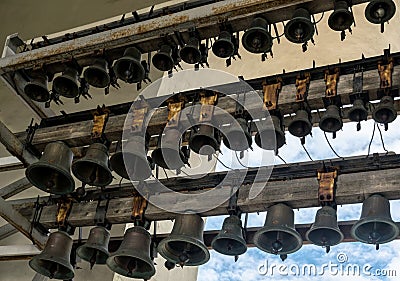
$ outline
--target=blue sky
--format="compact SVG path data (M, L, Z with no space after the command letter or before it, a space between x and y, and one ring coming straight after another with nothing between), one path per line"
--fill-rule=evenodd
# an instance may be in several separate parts
M251 248L235 263L232 257L225 256L211 250L211 260L199 269L198 281L239 281L250 280L254 281L271 279L278 280L314 280L321 279L321 276L283 276L276 273L272 276L268 272L265 276L258 273L258 267L267 260L269 264L285 265L289 266L294 265L315 264L317 267L330 262L340 265L336 258L340 254L346 254L348 261L342 264L356 264L362 267L367 264L371 266L370 272L374 273L376 269L392 269L397 270L397 277L382 277L361 275L357 276L336 276L326 273L322 276L326 280L400 280L400 241L395 241L381 245L380 250L376 251L374 246L356 242L352 243L342 243L332 248L329 254L325 254L325 249L312 245L305 245L297 252L290 255L284 263L276 256L265 253L255 248ZM355 123L346 123L341 131L337 133L336 139L332 139L332 135L328 135L329 140L338 154L346 157L367 154L368 145L371 139L374 123L373 119L362 123L362 130L357 132ZM312 136L307 137L305 146L314 160L332 158L336 157L329 147L321 130L317 127L313 129ZM299 139L286 133L286 145L279 150L279 154L287 163L310 161L301 146ZM380 127L382 132L385 145L388 150L400 153L400 130L396 129L400 126L400 118L397 118L393 123L389 124L389 130L385 132L382 126ZM361 209L361 204L338 206L338 220L359 220ZM248 166L258 166L262 164L261 157L263 151L253 144L254 151L247 151L241 162ZM307 209L295 210L295 223L313 223L317 208L309 208ZM227 165L234 168L240 168L235 155L223 146L220 160ZM249 226L260 226L264 224L265 213L249 214ZM371 146L371 153L384 153L378 131L377 129ZM224 217L212 217L207 220L206 229L220 229ZM396 221L400 221L400 201L391 201L391 208L392 218ZM225 170L222 164L217 164L217 170ZM277 158L274 163L281 164L281 160Z

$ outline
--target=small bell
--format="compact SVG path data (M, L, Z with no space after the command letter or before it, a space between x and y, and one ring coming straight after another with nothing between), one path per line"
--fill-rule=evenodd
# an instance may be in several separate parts
M175 64L175 62L173 58L172 57L172 49L170 45L163 44L165 45L162 45L159 51L153 56L152 61L153 64L158 70L163 71L168 71L172 70Z
M330 16L328 20L328 24L331 29L335 31L344 31L350 28L354 21L354 18L352 13L346 0L343 1L339 0L340 1L335 1L335 7L333 12Z
M285 144L285 134L282 128L280 119L277 116L271 115L269 119L262 121L257 125L258 131L255 136L255 141L258 146L263 149L268 150L273 150L275 151L281 147Z
M311 21L311 16L307 9L301 8L297 8L291 20L286 24L284 32L285 36L290 42L295 43L305 43L313 37L315 30L314 24Z
M326 111L323 115L320 120L319 126L322 131L326 132L330 132L334 133L338 131L342 128L343 124L343 122L340 115L340 110L338 106L334 105L329 105L326 110Z
M119 58L114 64L113 69L117 78L118 78L127 83L137 83L141 81L145 78L145 70L141 63L141 52L137 48L133 47L128 47L124 52L123 57Z
M242 151L246 150L251 147L252 142L252 138L250 134L248 125L247 121L243 118L237 118L236 121L238 122L239 126L232 124L224 134L224 136L223 141L225 146L230 149L236 151Z
M232 41L232 36L230 32L226 31L222 31L219 35L218 40L213 43L212 48L213 53L218 57L223 58L227 58L231 57L234 53L235 49L235 47Z
M245 31L242 38L242 43L245 49L251 53L265 53L270 52L272 47L273 43L272 37L268 28L268 24L267 20L261 17L258 17L253 20L250 28Z
M48 80L48 79L45 73L41 71L36 71L29 74L29 81L24 87L24 93L30 98L35 101L40 102L45 102L49 100L50 99L50 95L47 84Z
M189 146L191 150L198 154L203 155L211 155L215 153L219 150L220 144L220 140L219 131L215 128L210 125L201 124L203 125L199 125L193 129L189 141Z
M396 118L397 116L397 112L394 107L394 101L393 97L389 96L384 96L380 101L373 111L372 113L372 117L377 123L386 124L393 122Z
M56 77L53 81L53 91L60 95L65 97L68 98L75 98L80 95L79 94L79 74L77 70L73 68L69 67L68 66L64 72L63 72L61 76Z
M96 59L93 65L92 65L85 69L83 76L88 83L90 85L97 88L106 88L110 83L110 77L107 70L108 68L108 64L106 60L104 59Z
M199 49L199 39L195 37L191 37L188 41L188 43L181 49L180 50L180 58L185 62L189 64L194 64L199 63L202 57L202 55Z
M77 250L77 255L84 260L90 263L90 266L92 270L93 264L106 264L106 260L109 258L108 246L110 235L109 231L105 227L101 226L96 226L90 230L90 233L87 241L84 245L80 246Z
M306 136L310 134L312 130L312 125L308 112L304 110L297 110L296 115L293 119L289 124L288 127L288 131L293 135L301 138Z
M387 22L395 15L396 9L395 3L391 0L374 0L370 1L365 10L365 16L368 21L374 24L380 24L381 26L381 32L384 32L384 23Z

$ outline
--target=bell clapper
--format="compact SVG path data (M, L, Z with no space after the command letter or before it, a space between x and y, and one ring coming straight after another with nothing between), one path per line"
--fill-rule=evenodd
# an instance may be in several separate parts
M136 258L131 258L127 266L128 274L128 275L132 275L134 271L136 271L138 266L138 262Z
M283 263L287 258L287 254L283 254L279 256L281 257L280 258L282 261Z
M239 256L237 255L234 256L234 261L237 262L239 258Z
M326 247L326 253L328 254L330 251L330 246L326 246L325 249Z
M376 250L379 250L379 244L377 242L376 246Z
M98 254L97 250L94 250L92 255L89 261L90 265L90 269L91 271L93 267L96 262L97 256L97 252Z

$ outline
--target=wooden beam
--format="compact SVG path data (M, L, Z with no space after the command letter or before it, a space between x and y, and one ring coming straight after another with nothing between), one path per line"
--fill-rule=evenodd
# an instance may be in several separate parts
M18 232L18 230L10 224L6 224L0 227L0 240L2 240Z
M24 177L0 189L0 197L4 198L2 199L7 199L31 187L32 187L32 185L26 177Z

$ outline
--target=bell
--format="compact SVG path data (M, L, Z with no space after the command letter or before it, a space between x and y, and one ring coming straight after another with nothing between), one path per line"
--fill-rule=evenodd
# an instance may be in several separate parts
M152 61L153 64L158 70L163 71L171 71L175 64L173 57L172 59L172 49L170 45L163 44L165 45L162 45L159 51L153 56Z
M118 78L127 83L136 83L142 81L145 77L145 70L141 63L141 52L137 48L133 47L128 47L124 52L123 57L119 58L114 64L113 69L117 78Z
M352 13L349 9L349 5L348 5L347 1L336 1L334 11L330 16L328 20L328 24L331 29L337 31L342 31L346 30L350 28L354 21L354 18Z
M45 247L43 251L38 255L32 258L29 262L29 265L34 271L51 279L71 280L74 276L74 272L73 267L70 262L70 257L73 244L72 238L66 233L61 231L57 231L50 234Z
M307 240L318 246L328 247L333 246L339 244L343 240L344 236L340 230L337 223L337 219L336 210L330 206L324 206L317 211L314 224L311 227L307 232L306 235Z
M297 43L305 43L313 37L315 30L314 25L311 21L310 13L306 9L302 8L297 8L292 18L285 27L284 32L285 36L290 42Z
M252 138L250 134L249 129L247 122L244 118L237 118L236 120L239 124L239 126L230 126L223 139L224 145L228 148L235 151L242 151L246 150L251 147L252 142Z
M119 147L116 153L112 155L110 159L110 163L112 170L116 172L120 176L125 179L138 180L145 180L151 176L151 171L148 160L147 155L147 146L144 137L140 136L134 136L130 137L127 143L124 147L124 151L122 151L122 146Z
M96 59L93 65L92 65L85 69L83 76L88 83L90 85L97 88L106 88L110 83L110 77L107 70L108 68L108 64L106 60L104 59Z
M200 62L202 55L199 49L199 40L195 37L191 37L188 42L180 51L180 58L185 62L189 64L195 64Z
M99 143L94 143L89 146L86 155L72 164L72 170L75 177L84 183L94 186L100 186L100 187L108 185L112 182L112 176L111 172L109 168L108 151L107 147L103 144Z
M38 102L45 102L49 100L50 98L50 94L48 90L47 82L48 80L46 75L42 72L38 71L39 72L34 72L29 74L30 81L25 85L24 89L24 93L31 99Z
M163 168L168 169L174 170L179 169L184 166L187 161L185 156L180 148L181 140L181 134L178 130L174 129L165 130L165 135L160 136L157 147L152 153L151 158L153 159L154 163Z
M309 113L305 110L300 109L296 112L296 116L291 121L288 126L288 130L293 136L300 137L304 137L310 134L312 130L312 124L310 121Z
M61 76L56 77L53 82L53 91L54 91L58 94L67 98L74 98L78 96L79 94L79 74L77 70L73 68L69 67L68 66L64 72L63 72Z
M271 115L271 120L266 120L261 122L257 125L258 131L255 136L255 141L258 146L263 149L268 150L277 150L285 144L285 135L282 129L280 120L277 116Z
M294 224L294 213L292 209L284 204L280 203L269 207L264 227L257 231L253 239L257 248L268 253L283 255L292 253L300 249L303 242L300 234L296 230Z
M175 221L171 234L160 242L158 246L158 253L166 259L171 262L185 266L197 266L205 263L209 260L210 256L209 252L203 241L203 236L204 222L200 216L196 214L178 214Z
M253 53L266 53L270 51L272 47L273 43L272 37L268 29L268 24L267 20L261 17L258 17L253 20L250 28L246 30L242 37L242 42L243 46L248 52Z
M189 146L191 150L198 154L203 155L211 155L215 153L219 150L220 144L220 140L219 131L212 126L203 124L198 126L193 129L189 141Z
M334 105L329 105L326 110L326 111L320 120L319 126L323 132L331 132L333 133L338 131L342 128L343 124L340 114L340 110L338 106Z
M77 255L84 260L90 262L90 267L92 270L93 264L106 264L106 260L108 259L109 255L108 249L108 245L110 238L110 233L105 227L101 226L96 226L90 230L89 236L87 241L84 245L80 246L77 250Z
M394 15L396 11L396 7L394 2L391 0L373 0L371 1L370 1L365 10L365 16L368 21L374 24L382 24L390 20Z
M232 41L231 35L232 34L227 31L222 31L219 35L218 40L215 41L212 46L212 50L214 54L218 57L223 58L227 58L231 57L234 53L235 49L235 47Z
M73 158L73 154L70 148L64 142L57 141L46 145L44 152L39 161L28 166L25 172L27 178L33 185L42 190L54 194L67 194L73 191L75 187L75 183L70 173L70 169Z
M349 120L353 122L359 122L365 120L367 120L368 114L368 112L364 105L364 101L361 99L356 99L353 104L352 108L349 109L348 116Z
M222 229L219 233L213 240L211 244L212 248L216 251L220 253L225 255L236 256L240 255L246 252L247 250L246 242L243 237L243 232L241 220L238 216L231 215L224 220L223 224Z
M383 96L378 105L375 108L372 113L372 117L377 123L386 124L393 122L396 118L397 116L397 112L394 107L394 99L390 96Z
M391 218L389 201L381 195L377 195L375 194L364 200L360 219L351 229L351 236L355 239L361 242L375 245L387 243L395 239L399 234L399 230L397 226Z
M127 277L149 280L155 273L155 269L154 264L150 256L151 236L142 226L136 226L126 230L123 241L117 251L110 256L107 260L107 265L112 271Z

